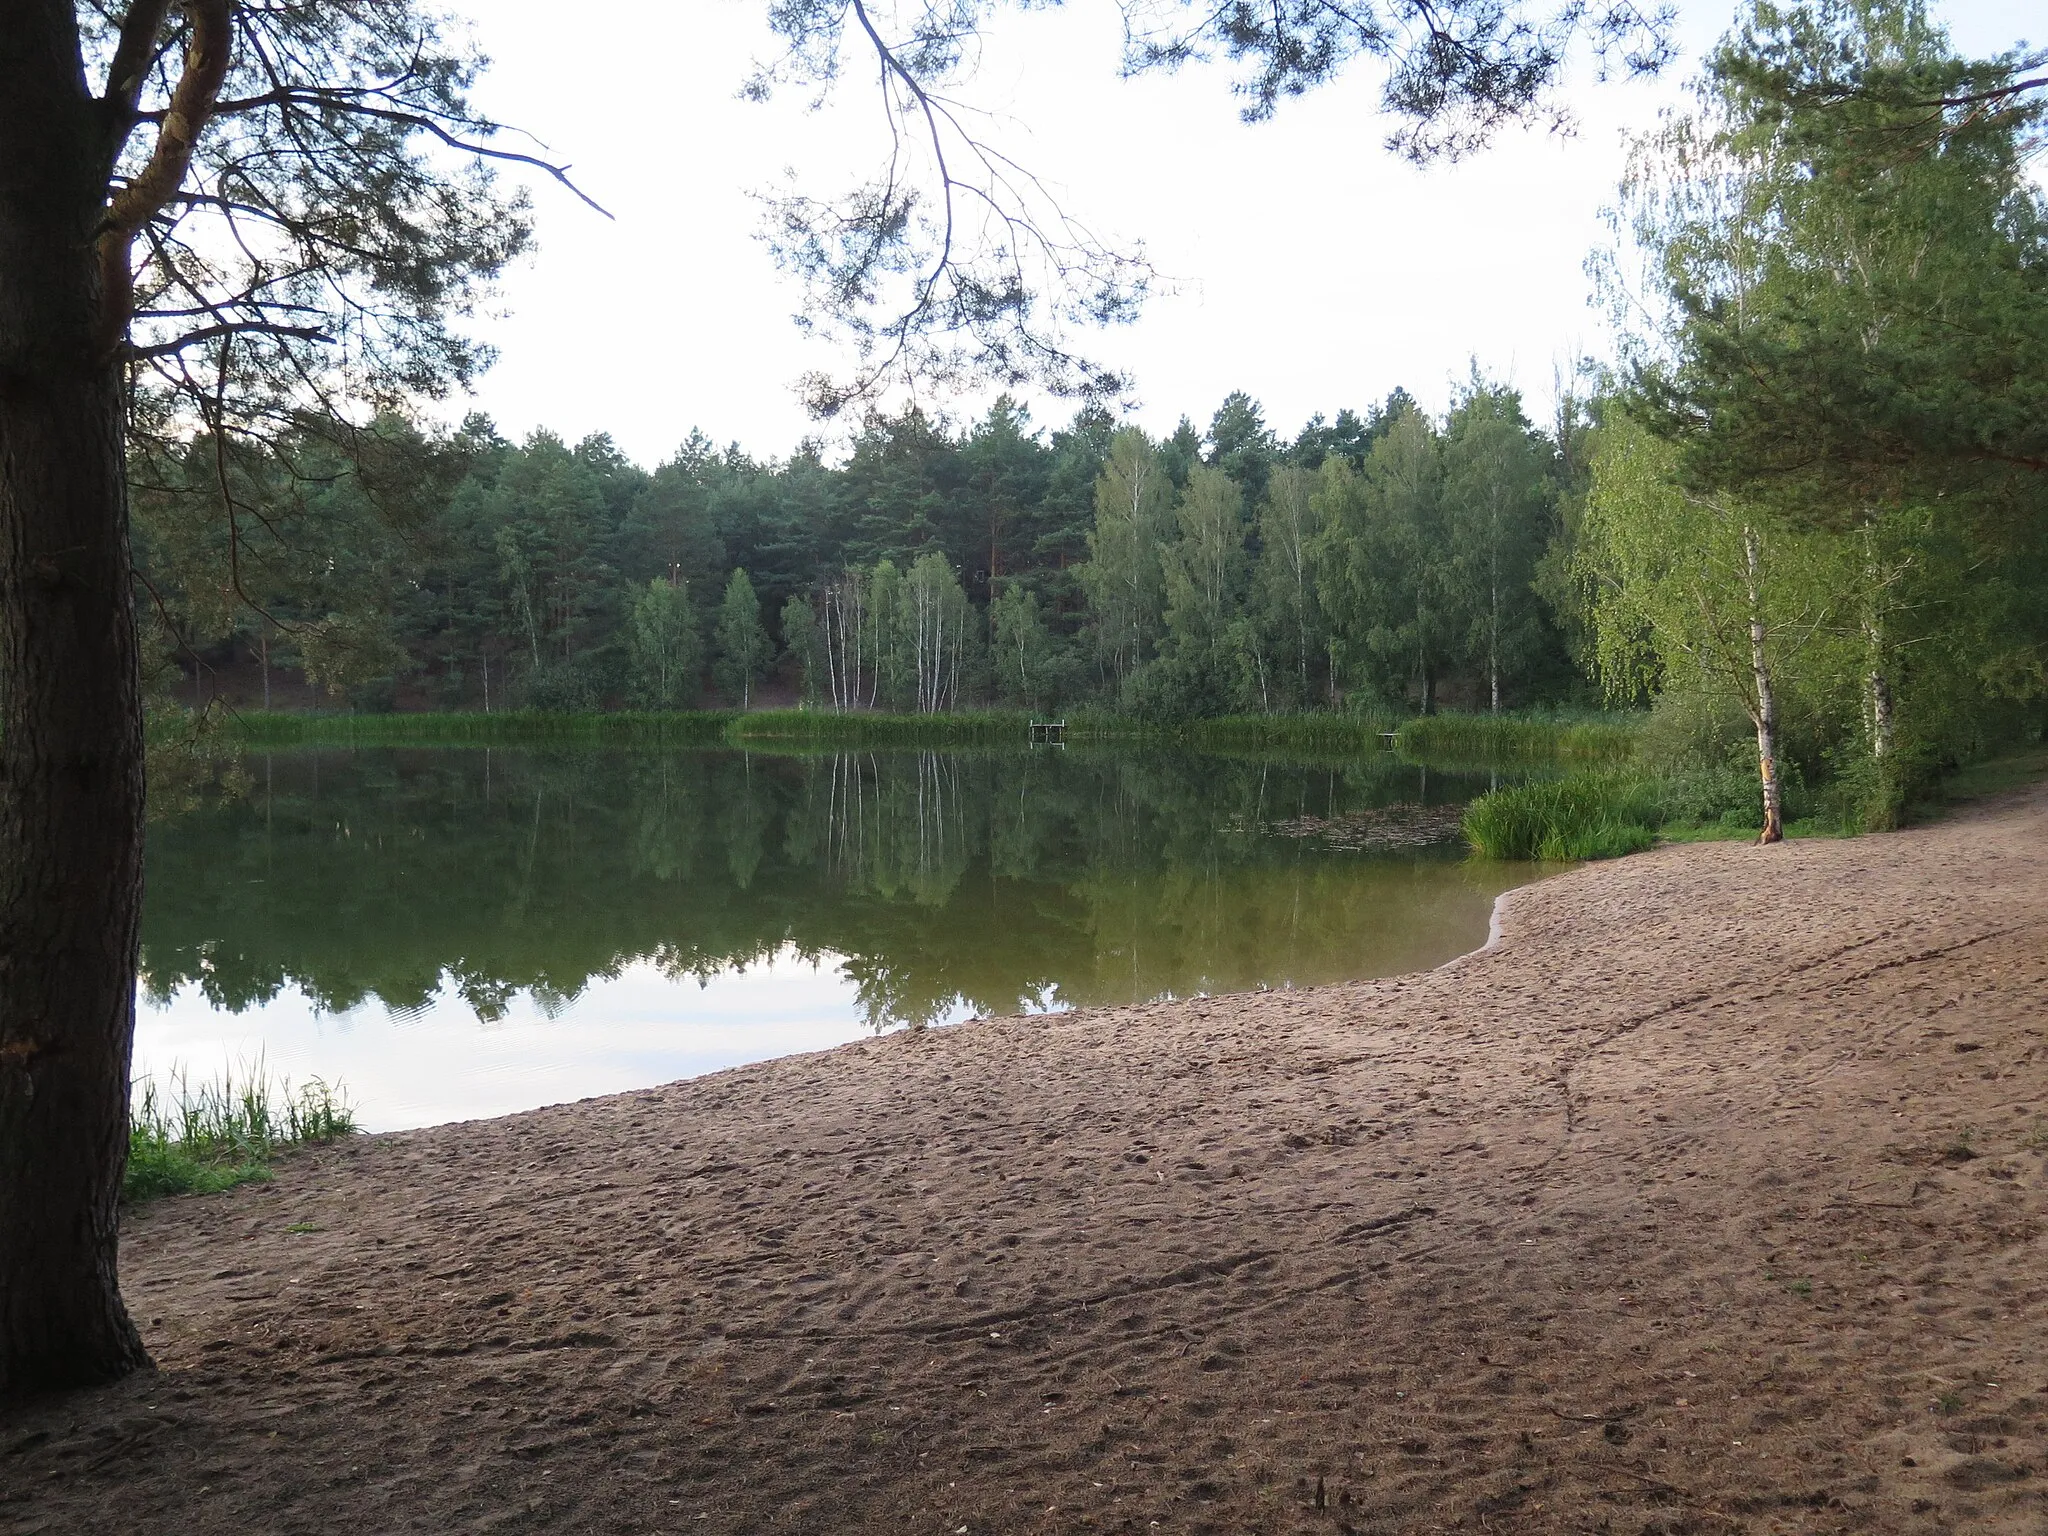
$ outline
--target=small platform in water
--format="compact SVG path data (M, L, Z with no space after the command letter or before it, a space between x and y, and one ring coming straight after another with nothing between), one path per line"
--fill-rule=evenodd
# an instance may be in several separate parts
M1065 745L1064 736L1067 721L1043 721L1031 720L1029 724L1029 740L1031 744Z

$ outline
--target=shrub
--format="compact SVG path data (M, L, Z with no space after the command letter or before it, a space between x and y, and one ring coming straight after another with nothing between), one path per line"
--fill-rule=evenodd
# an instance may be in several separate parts
M1582 773L1559 779L1504 788L1479 797L1467 809L1463 826L1470 846L1484 857L1517 860L1571 860L1617 857L1652 845L1664 816L1655 784L1635 774Z

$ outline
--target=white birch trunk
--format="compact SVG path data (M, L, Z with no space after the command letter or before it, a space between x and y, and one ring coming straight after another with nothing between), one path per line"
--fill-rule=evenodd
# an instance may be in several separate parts
M1761 552L1754 527L1743 527L1754 705L1752 717L1756 733L1764 817L1759 843L1767 845L1783 840L1783 805L1778 753L1778 721L1772 677L1768 662L1766 626L1761 597Z

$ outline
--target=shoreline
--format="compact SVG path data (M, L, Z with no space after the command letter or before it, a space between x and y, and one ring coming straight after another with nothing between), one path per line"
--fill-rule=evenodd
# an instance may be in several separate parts
M2039 1530L2048 1487L2048 832L2048 790L2037 788L1929 827L1847 841L1675 845L1539 880L1496 899L1487 945L1427 971L1375 982L1008 1019L880 1038L623 1095L307 1151L265 1185L147 1208L124 1232L123 1285L160 1372L0 1415L0 1529L715 1531Z

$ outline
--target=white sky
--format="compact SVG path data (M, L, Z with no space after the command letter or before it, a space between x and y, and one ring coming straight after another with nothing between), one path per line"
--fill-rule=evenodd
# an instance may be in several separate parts
M1524 388L1535 415L1546 409L1554 363L1606 348L1604 318L1589 307L1585 256L1607 237L1600 217L1621 171L1624 135L1649 127L1735 12L1728 0L1683 0L1683 60L1664 82L1595 85L1583 71L1568 93L1580 120L1575 136L1519 129L1464 164L1417 169L1383 150L1375 74L1364 67L1259 125L1242 125L1221 69L1119 82L1117 13L1109 0L1071 0L1063 7L1005 19L963 96L1013 117L1002 142L1062 193L1067 209L1116 241L1142 240L1153 263L1179 285L1136 324L1097 337L1099 354L1136 375L1139 423L1163 433L1185 412L1201 427L1228 390L1248 390L1284 436L1318 410L1363 409L1400 383L1437 410L1471 362ZM478 96L487 110L538 135L617 220L608 222L555 188L538 189L540 252L504 284L501 313L478 327L502 352L473 402L515 437L543 424L570 438L608 430L630 456L651 467L696 427L766 458L820 430L799 407L792 381L842 360L789 323L799 298L757 239L759 206L749 197L797 167L809 191L832 192L872 165L883 126L870 87L848 85L845 106L811 115L798 92L758 105L735 97L753 61L773 54L760 0L583 0L570 24L555 0L466 0L493 66ZM1940 9L1961 49L1993 53L2042 28L2038 0L1951 0ZM1040 424L1064 422L1071 405L1039 404Z

